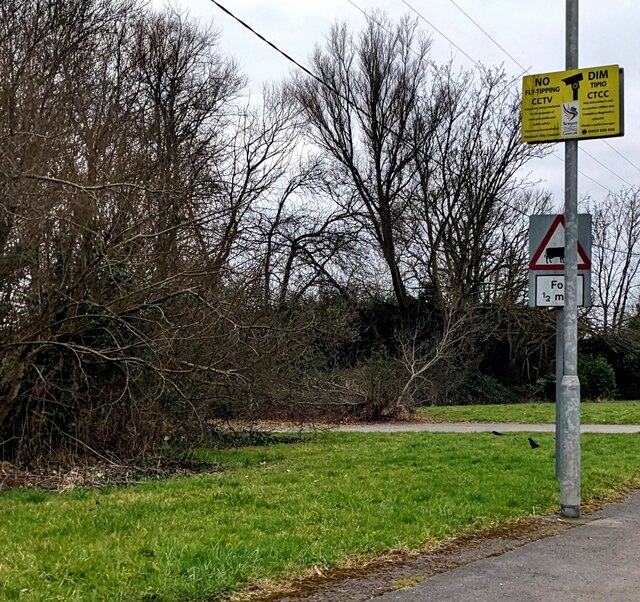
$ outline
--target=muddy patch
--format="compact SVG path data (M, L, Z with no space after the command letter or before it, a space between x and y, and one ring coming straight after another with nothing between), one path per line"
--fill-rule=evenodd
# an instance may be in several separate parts
M559 534L586 522L586 520L566 520L554 515L524 520L483 530L472 534L463 535L421 553L395 552L356 570L338 570L325 573L316 568L315 574L271 591L248 592L235 599L256 602L363 602L371 600L388 592L416 586L433 576L491 556L498 556L531 542Z

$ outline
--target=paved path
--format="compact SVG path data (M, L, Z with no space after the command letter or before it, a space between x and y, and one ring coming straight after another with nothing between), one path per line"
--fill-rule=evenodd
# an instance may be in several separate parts
M406 423L382 423L345 425L331 428L331 430L343 432L379 432L383 433L404 432L448 432L471 433L496 431L501 432L555 432L555 424L527 424L505 423L422 423L408 422ZM581 433L640 433L640 425L594 425L582 424ZM640 593L638 599L640 602Z
M375 598L381 602L424 602L431 601L454 602L586 602L638 602L640 598L640 492L636 492L624 503L607 505L603 510L590 516L584 524L559 535L528 544L497 557L486 558L432 577L415 587L386 594Z

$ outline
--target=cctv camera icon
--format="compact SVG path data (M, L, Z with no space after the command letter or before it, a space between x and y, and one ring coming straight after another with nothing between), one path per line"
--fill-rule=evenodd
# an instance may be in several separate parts
M578 91L580 87L580 83L583 79L583 73L578 73L572 76L562 79L563 83L571 86L573 94L573 101L578 100Z

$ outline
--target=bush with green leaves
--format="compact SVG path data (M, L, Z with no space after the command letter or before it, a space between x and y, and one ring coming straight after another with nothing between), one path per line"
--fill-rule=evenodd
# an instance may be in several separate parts
M617 392L616 379L614 370L610 363L602 356L585 356L579 358L578 365L578 375L580 380L581 390L581 398L584 400L591 400L616 397Z

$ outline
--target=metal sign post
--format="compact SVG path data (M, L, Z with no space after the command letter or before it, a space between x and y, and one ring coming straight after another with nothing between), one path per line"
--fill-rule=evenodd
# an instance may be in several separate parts
M564 215L565 237L565 280L563 344L563 374L560 389L561 396L559 412L560 420L556 426L560 433L560 480L561 512L565 517L576 518L580 516L580 385L577 373L578 344L577 339L577 272L578 258L577 247L578 239L577 206L578 145L577 138L565 141L565 202ZM578 0L566 0L566 70L578 69L578 43L579 21Z
M590 305L590 220L587 252L583 226L579 225L577 210L578 140L624 135L624 120L623 69L616 65L578 69L578 0L566 0L566 70L523 77L521 139L528 143L565 142L565 204L563 216L530 216L529 305L537 307L557 307L556 356L556 476L560 482L562 515L576 519L580 514L580 385L577 373L578 348L577 307ZM553 218L545 230L546 234L537 235L541 227L539 218Z
M565 374L564 359L564 338L566 298L567 235L564 215L544 214L529 216L529 306L534 307L556 308L556 478L562 483L565 479L565 462L567 451L565 436L568 426L565 418L567 407L564 397L563 380ZM577 219L578 240L573 245L577 261L576 303L578 307L591 307L591 279L592 217L588 214L578 214Z
M556 372L555 401L555 422L556 426L555 457L556 461L555 472L556 479L560 482L563 474L562 457L562 452L564 445L564 430L560 426L562 419L562 390L561 385L564 372L563 344L564 314L564 309L560 307L556 309Z

